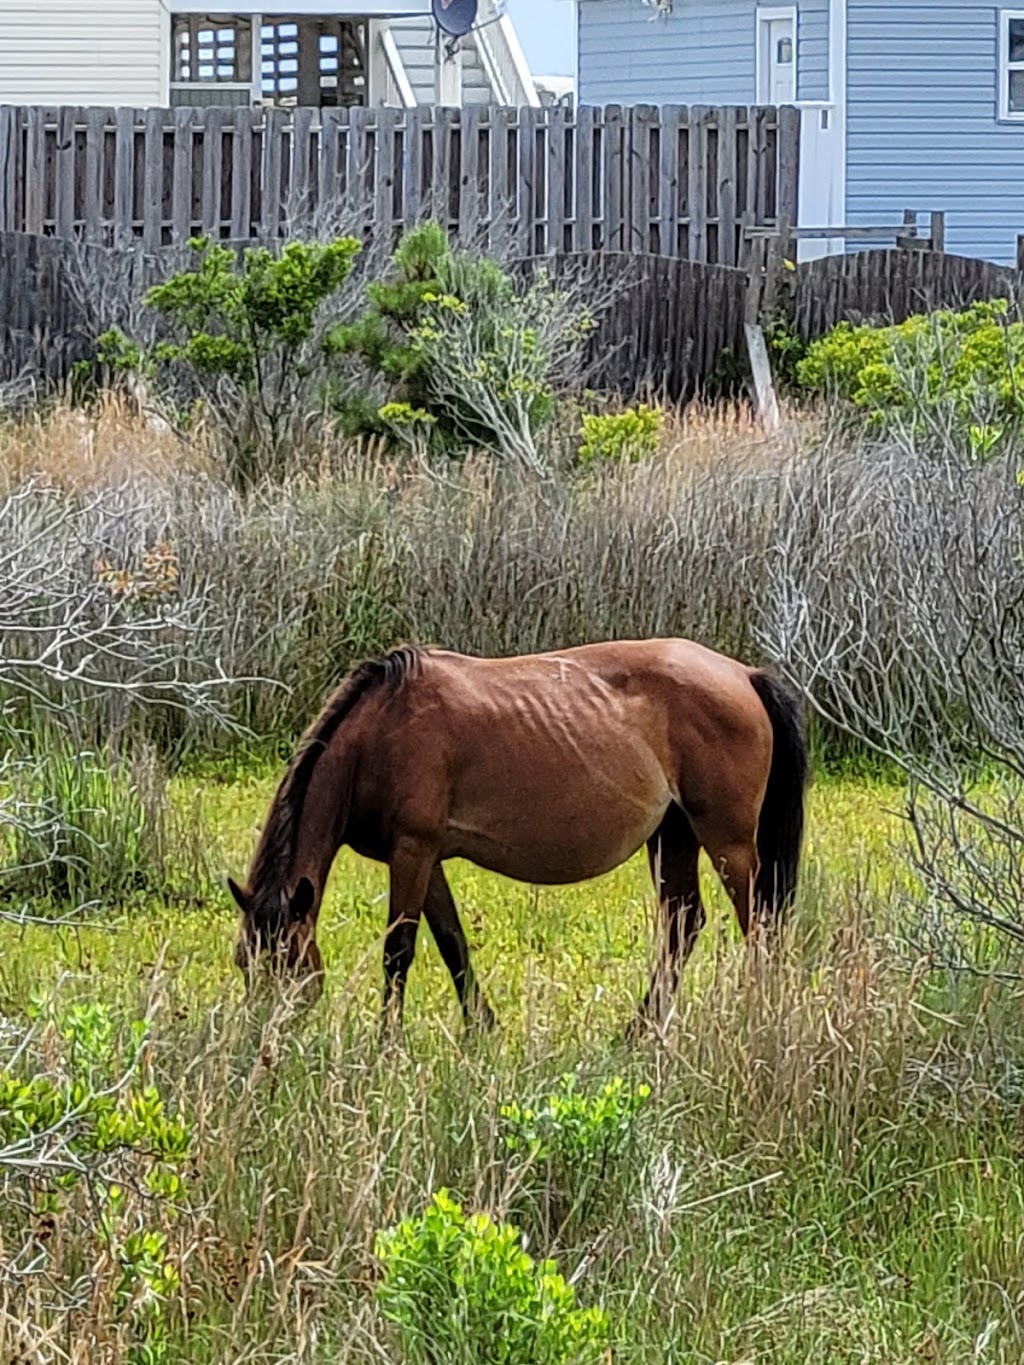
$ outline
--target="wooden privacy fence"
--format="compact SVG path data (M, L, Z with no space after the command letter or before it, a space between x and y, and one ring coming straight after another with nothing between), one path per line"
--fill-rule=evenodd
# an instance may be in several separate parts
M742 356L747 274L736 268L645 253L568 253L521 263L517 270L526 274L543 265L553 279L592 301L600 321L590 340L584 373L589 388L631 396L653 396L673 403L689 398L715 377L725 353Z
M944 215L931 212L927 235L913 225L915 215L908 209L902 225L879 228L843 229L848 239L857 240L885 234L896 237L897 246L823 257L794 264L796 234L754 235L747 263L749 280L746 307L747 323L768 322L781 317L806 341L821 337L841 322L900 323L915 314L965 307L977 301L1005 298L1024 311L1024 270L944 252Z
M1005 298L1024 309L1024 276L1017 270L978 259L936 252L896 248L822 258L802 263L797 270L788 307L794 329L808 341L824 335L841 321L899 323L912 315L941 309L965 307L977 301Z
M462 241L508 257L592 250L635 251L734 265L740 256L743 228L796 220L801 115L794 108L674 106L549 108L275 109L257 107L152 109L0 106L0 229L115 245L138 236L150 252L201 232L238 241L275 238L301 227L351 230L390 242L399 230L433 215Z
M517 261L511 267L522 279L542 265L593 305L600 323L590 342L586 379L589 386L630 396L653 394L670 401L685 399L714 378L727 351L737 362L744 355L752 285L747 272L736 268L641 253L569 252ZM189 263L187 251L172 247L148 254L137 240L129 249L111 249L79 241L0 231L0 381L26 374L51 381L65 378L76 360L93 358L98 334L113 323L131 327L142 289ZM871 250L805 262L781 273L774 308L806 339L815 339L843 320L901 321L911 314L1004 296L1024 309L1024 274L1012 269L927 250Z
M742 346L746 275L738 269L651 255L591 252L515 261L511 268L523 281L542 264L558 282L592 304L598 325L589 342L584 378L591 387L633 395L654 393L670 401L688 398L713 375L726 348L737 354ZM129 325L143 289L182 265L182 252L167 247L154 258L138 246L125 250L20 233L0 233L0 382L21 376L56 382L66 378L75 362L94 358L96 337L111 324Z

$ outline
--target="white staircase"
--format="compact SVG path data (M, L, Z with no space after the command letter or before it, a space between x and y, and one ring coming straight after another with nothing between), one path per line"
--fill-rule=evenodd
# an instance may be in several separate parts
M538 107L540 99L509 16L498 17L492 0L480 0L477 28L458 41L442 36L429 16L378 20L374 25L373 41L378 45L376 69L382 71L381 92L372 102L401 107L441 103Z

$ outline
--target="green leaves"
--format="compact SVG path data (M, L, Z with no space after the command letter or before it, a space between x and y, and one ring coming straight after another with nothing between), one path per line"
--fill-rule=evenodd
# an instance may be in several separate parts
M90 1218L95 1258L112 1261L119 1275L112 1295L117 1317L126 1335L124 1359L132 1365L164 1365L171 1360L164 1305L180 1289L181 1274L163 1227L177 1219L186 1194L183 1166L192 1153L193 1131L183 1117L169 1115L158 1087L150 1080L145 1055L150 1023L136 1018L120 1029L106 1006L98 1002L75 1005L58 1014L48 1000L36 1000L28 1012L47 1026L61 1053L46 1049L54 1074L21 1075L12 1068L0 1072L0 1170L9 1165L11 1179L25 1178L36 1212L59 1220L73 1205ZM42 1154L40 1166L33 1167L32 1151Z
M650 1096L650 1087L643 1083L633 1091L628 1091L622 1077L615 1077L590 1096L578 1092L576 1077L571 1073L563 1076L560 1090L551 1094L536 1108L524 1107L514 1102L502 1106L500 1113L506 1124L505 1145L510 1152L528 1152L533 1156L549 1159L557 1155L570 1166L585 1162L596 1154L604 1159L618 1155L630 1135L635 1119Z
M307 405L299 401L315 368L332 350L316 333L319 309L345 284L361 246L355 238L345 236L327 244L291 242L276 254L264 247L246 248L242 253L200 237L189 242L198 264L147 291L146 303L164 318L172 334L147 352L114 329L103 336L98 358L116 369L154 374L162 369L187 388L198 389L205 404L221 418L235 471L243 479L278 470L284 436Z
M271 339L294 346L312 337L315 311L346 281L361 245L356 238L345 237L326 244L291 242L277 255L262 247L246 248L239 257L229 246L211 245L208 238L192 239L190 246L199 258L198 266L150 289L145 302L190 334L212 331L257 354Z
M614 414L584 414L582 418L583 437L579 450L579 461L586 466L604 460L636 462L657 454L661 434L663 417L662 412L645 404Z
M1009 425L1024 418L1024 323L1010 320L1008 302L998 299L957 311L945 310L910 317L899 325L881 328L843 323L808 348L805 356L796 366L797 382L806 392L823 396L837 395L865 413L871 426L882 430L896 423L922 436L949 428L971 460L980 463L994 456L1005 443Z
M385 1318L396 1328L406 1361L435 1363L471 1360L481 1365L594 1365L604 1357L610 1334L609 1318L600 1308L577 1308L574 1288L566 1283L552 1259L535 1262L523 1249L521 1235L511 1224L496 1224L484 1213L466 1214L445 1188L437 1192L423 1213L378 1234L375 1250L385 1269L376 1294Z
M406 233L394 253L391 276L367 285L368 310L358 321L333 328L327 344L331 354L356 358L366 367L370 378L388 386L390 404L406 404L431 418L431 429L415 428L415 439L442 453L453 453L475 445L536 464L533 436L555 413L553 376L557 354L584 340L587 330L577 317L561 316L562 298L543 278L523 292L496 262L452 250L441 226L431 221ZM350 431L393 429L393 424L379 416L383 405L368 406L357 391L340 402L342 417ZM408 424L401 431L410 440Z

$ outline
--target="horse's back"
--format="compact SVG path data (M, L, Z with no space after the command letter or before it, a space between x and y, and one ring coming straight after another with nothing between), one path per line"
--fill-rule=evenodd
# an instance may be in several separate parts
M652 718L669 716L676 725L687 718L705 727L713 718L733 729L744 713L757 725L763 724L765 714L750 684L751 667L689 639L669 637L589 643L559 650L505 657L480 657L439 650L429 652L428 683L453 711L484 712L491 718L526 714L533 708L564 715L567 725L586 727L596 722L613 725L619 716L635 725L645 710Z

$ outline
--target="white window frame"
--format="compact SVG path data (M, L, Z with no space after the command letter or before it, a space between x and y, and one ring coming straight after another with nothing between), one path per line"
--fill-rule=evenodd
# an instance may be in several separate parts
M999 121L1015 123L1024 122L1024 110L1010 110L1010 73L1016 71L1024 71L1024 61L1011 62L1009 58L1009 37L1011 21L1024 21L1024 9L1000 9L998 13L999 31L997 78L998 82L998 97L997 104Z
M194 2L189 10L179 9L171 12L168 20L169 66L168 90L179 92L193 90L206 91L215 88L225 91L248 92L251 103L258 104L260 100L261 58L260 47L260 33L263 17L257 13L238 14L229 10L222 13L214 9L211 26L216 27L215 18L237 26L239 19L249 25L250 60L250 80L220 81L200 78L189 81L177 80L177 53L174 42L174 31L175 19L179 14L208 14L210 0L206 0L206 9Z
M770 60L767 48L769 27L771 21L788 20L792 23L793 41L793 67L794 103L796 103L799 91L798 54L798 7L794 5L782 6L758 6L755 12L756 36L755 91L755 102L760 105L769 103L768 92L765 88L770 68Z

